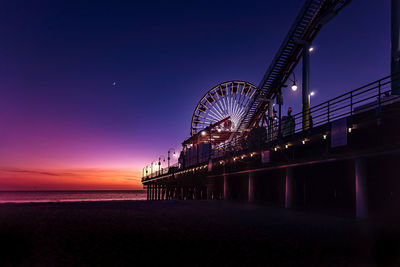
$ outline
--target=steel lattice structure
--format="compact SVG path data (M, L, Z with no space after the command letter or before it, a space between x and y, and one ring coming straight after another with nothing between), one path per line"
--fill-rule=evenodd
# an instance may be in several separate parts
M255 95L249 104L237 130L236 134L240 131L254 127L258 124L266 112L267 108L267 99L274 99L277 95L291 74L301 58L304 42L311 43L315 38L321 28L352 0L307 0L292 26L274 58L258 86L259 90Z

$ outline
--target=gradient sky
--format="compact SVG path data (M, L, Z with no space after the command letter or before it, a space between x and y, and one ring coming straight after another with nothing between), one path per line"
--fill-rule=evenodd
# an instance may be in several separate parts
M182 141L189 136L191 116L197 102L205 92L220 82L238 79L258 84L294 20L304 0L238 1L16 1L9 0L0 2L0 190L101 189L140 189L141 168L166 153L169 148L179 149ZM390 0L355 0L319 32L314 44L316 49L311 58L311 89L317 93L312 99L312 105L389 74L390 66ZM285 106L291 105L296 113L300 111L301 91L285 92Z

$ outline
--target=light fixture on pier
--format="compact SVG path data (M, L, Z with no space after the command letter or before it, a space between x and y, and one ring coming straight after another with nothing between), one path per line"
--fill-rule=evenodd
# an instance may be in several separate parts
M218 128L217 131L220 132L223 130L220 128Z
M253 157L254 154L252 153L251 152L250 157Z
M352 127L348 128L348 132L351 133L352 132L352 128L350 128Z
M201 133L202 136L205 136L206 135L206 131L203 130Z
M305 144L306 142L306 140L302 140L302 144Z
M286 150L289 146L287 143L285 146Z
M277 151L277 147L276 148L275 146L274 151Z
M314 96L315 94L314 90L313 92L312 90L310 93L310 96Z
M312 46L309 47L309 52L312 52L316 49Z
M293 83L291 87L292 91L296 91L298 87L297 88L295 74L293 71L293 80L291 80Z
M323 139L327 139L327 135L325 133L323 136Z

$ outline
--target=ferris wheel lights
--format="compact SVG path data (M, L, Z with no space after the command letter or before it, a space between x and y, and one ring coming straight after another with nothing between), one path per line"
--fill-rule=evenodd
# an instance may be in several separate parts
M191 136L202 136L206 137L209 133L218 132L218 133L223 132L227 134L220 137L220 140L228 138L228 133L238 130L239 125L245 113L245 108L257 90L256 86L248 82L232 80L217 85L210 89L198 103L193 113L191 127ZM205 130L204 134L200 133Z

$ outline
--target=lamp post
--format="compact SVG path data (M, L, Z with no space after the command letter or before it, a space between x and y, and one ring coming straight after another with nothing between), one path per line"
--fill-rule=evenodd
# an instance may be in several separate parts
M168 151L168 170L170 166L170 152L173 151L173 156L177 155L176 154L175 150L172 148L171 147Z
M307 130L309 128L310 124L310 100L309 96L310 92L309 93L310 79L310 54L311 44L307 42L303 42L302 69L302 77L303 75L302 81L303 85L302 86L302 120L303 130Z
M150 176L152 177L153 171L153 167L154 163L158 163L156 161L152 161L154 162L151 162L150 166L151 168Z
M159 170L159 175L161 175L161 160L162 158L165 163L165 158L162 154L161 157L160 155L158 160Z
M296 81L295 73L293 71L293 80L291 80L293 83L291 87L292 91L296 91L298 87L297 88Z
M211 157L212 141L212 139L211 134L212 136L211 129L211 123L210 126L204 129L201 133L202 136L205 136L207 133L208 131L209 139L210 146L209 151L209 160Z

